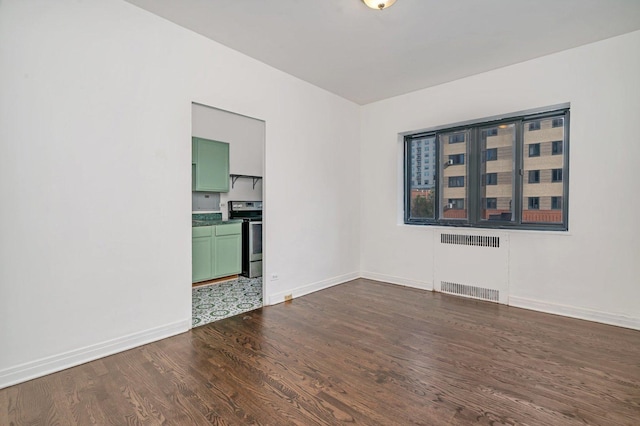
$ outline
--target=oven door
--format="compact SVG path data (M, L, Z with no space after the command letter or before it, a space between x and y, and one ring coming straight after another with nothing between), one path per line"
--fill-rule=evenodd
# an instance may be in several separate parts
M249 229L248 230L249 242L248 246L249 256L249 261L252 262L262 260L262 221L252 221L248 224Z

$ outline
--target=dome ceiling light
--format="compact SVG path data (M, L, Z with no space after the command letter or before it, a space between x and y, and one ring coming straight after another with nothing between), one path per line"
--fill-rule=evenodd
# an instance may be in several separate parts
M389 7L394 4L396 0L385 0L387 1L379 0L363 0L364 3L369 7L373 9L377 9L382 10Z

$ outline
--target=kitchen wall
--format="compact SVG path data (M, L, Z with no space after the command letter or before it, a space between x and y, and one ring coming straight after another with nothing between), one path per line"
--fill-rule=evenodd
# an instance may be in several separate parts
M359 106L247 57L123 1L44 1L3 0L0 4L0 259L0 387L185 331L191 326L191 171L192 101L266 121L265 146L265 245L266 275L277 274L278 280L265 280L266 303L280 303L286 293L295 296L356 277L359 269L359 176ZM294 206L305 214L291 214Z
M640 54L640 32L633 33L364 106L361 115L361 250L361 272L363 276L428 289L432 289L436 258L463 269L473 262L453 251L444 260L434 236L444 228L404 225L402 209L403 186L402 147L400 133L567 102L571 102L571 118L569 216L569 232L506 231L509 241L507 272L502 268L493 272L495 281L502 281L505 271L508 279L509 304L640 329L640 261L640 230L637 217L640 206L640 193L637 188L640 146L637 142L637 116L640 111ZM491 231L477 231L476 234L492 235Z
M230 143L230 174L257 176L264 177L264 156L265 122L263 121L204 105L192 104L192 132L193 136ZM225 220L228 216L227 202L231 200L244 201L262 201L263 181L259 180L254 187L252 179L240 178L230 187L229 193L220 193L217 210L221 211Z

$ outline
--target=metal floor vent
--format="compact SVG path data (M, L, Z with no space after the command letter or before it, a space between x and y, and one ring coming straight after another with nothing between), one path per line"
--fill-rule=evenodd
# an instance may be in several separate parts
M451 244L472 246L489 247L500 248L500 237L486 236L469 235L459 234L446 234L442 233L441 236L441 244Z
M490 289L467 285L456 283L441 281L441 292L458 295L495 302L499 302L499 291L494 289Z

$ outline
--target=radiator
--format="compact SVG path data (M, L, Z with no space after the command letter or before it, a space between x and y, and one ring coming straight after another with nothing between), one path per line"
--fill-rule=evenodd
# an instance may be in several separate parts
M509 248L509 235L503 232L486 231L465 231L443 232L434 239L434 290L459 296L505 304L508 304L508 286L509 266L508 262Z

